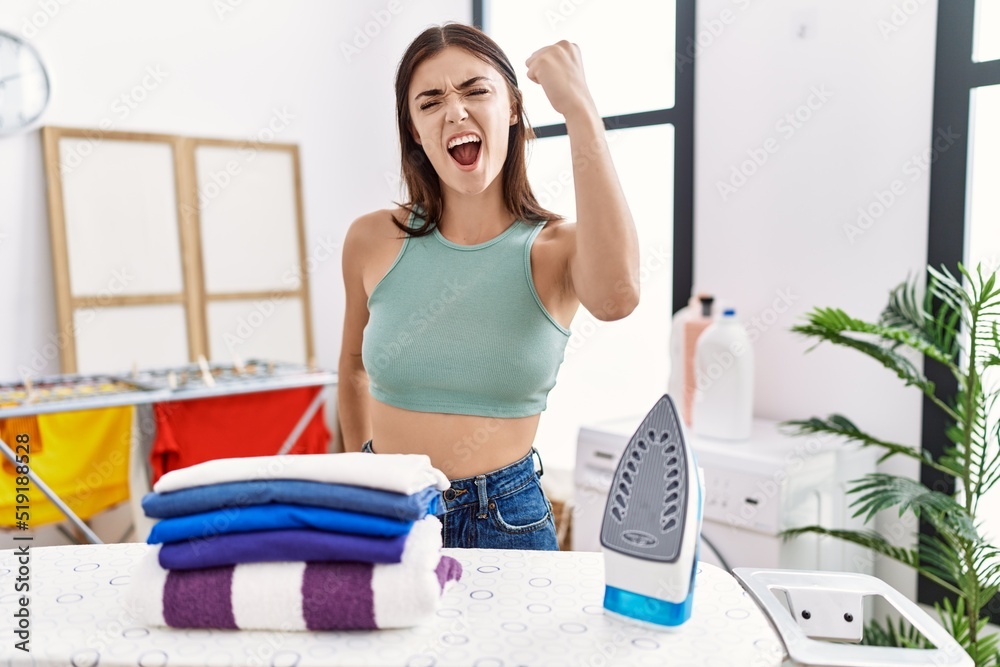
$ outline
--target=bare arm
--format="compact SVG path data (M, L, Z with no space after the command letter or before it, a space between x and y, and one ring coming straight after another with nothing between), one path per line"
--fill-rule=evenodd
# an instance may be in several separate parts
M528 77L541 85L553 107L565 117L571 146L577 214L575 242L569 252L568 269L573 290L582 305L600 320L622 319L634 310L639 301L639 248L636 230L613 164L605 136L603 124L585 81L580 53L576 45L563 41L539 50L528 59Z
M361 359L363 330L368 321L367 298L362 279L362 267L364 255L364 240L359 225L355 221L349 229L344 243L342 264L345 289L345 313L342 345L338 366L338 408L342 441L346 452L360 451L364 442L371 438L370 399L368 388L368 377Z
M639 301L639 250L636 230L613 164L605 137L603 124L595 109L565 116L571 146L577 216L575 252L570 257L569 271L574 291L583 306L600 320L615 320L623 318L633 311Z

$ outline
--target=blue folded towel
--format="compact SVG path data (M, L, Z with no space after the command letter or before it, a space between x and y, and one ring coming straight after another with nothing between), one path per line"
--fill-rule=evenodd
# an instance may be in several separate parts
M225 509L164 519L155 524L147 540L148 543L173 542L224 534L268 530L307 528L352 534L392 537L409 533L413 525L413 521L400 521L374 515L317 507L277 503Z
M198 486L171 492L146 494L142 500L142 507L148 517L167 518L200 513L227 507L236 507L274 503L284 503L315 506L378 515L400 520L417 520L436 513L441 493L435 487L429 487L411 495L349 485L299 480L254 480Z

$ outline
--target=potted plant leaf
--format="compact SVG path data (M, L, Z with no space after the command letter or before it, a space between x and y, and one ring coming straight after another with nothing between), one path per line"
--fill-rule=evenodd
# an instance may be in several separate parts
M983 536L981 522L976 519L981 500L1000 478L1000 408L997 404L1000 389L984 384L985 375L1000 371L1000 287L995 272L984 275L981 265L972 273L959 264L957 276L945 269L929 267L925 287L916 279L906 281L891 291L889 301L876 323L857 319L838 308L817 308L806 315L806 322L791 329L819 343L826 342L860 351L894 373L908 386L920 390L935 408L944 412L948 426L940 435L943 446L939 455L913 445L887 441L865 431L841 414L784 423L785 430L796 435L825 434L884 451L880 461L896 456L908 457L956 480L955 493L943 493L909 477L875 472L852 482L848 492L856 516L863 515L867 525L883 510L895 510L901 518L908 510L933 529L919 536L918 548L899 547L874 530L851 531L809 526L784 532L786 537L804 533L827 535L870 548L874 553L899 561L945 590L948 596L935 606L941 622L980 667L1000 666L1000 636L985 631L989 619L985 609L1000 589L1000 550ZM921 635L888 619L884 625L874 621L866 626L866 642L921 647ZM912 360L914 353L946 368L954 378L957 389L948 393L938 388Z

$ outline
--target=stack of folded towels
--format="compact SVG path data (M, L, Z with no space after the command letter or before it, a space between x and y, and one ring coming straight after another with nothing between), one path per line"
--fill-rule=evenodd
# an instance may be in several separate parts
M449 487L448 479L424 455L345 453L218 459L165 474L141 503L147 515L158 519L147 541L155 546L133 572L125 605L145 625L184 627L277 630L323 630L393 628L417 625L432 617L447 582L461 578L461 565L441 552L441 522L434 514L441 491Z

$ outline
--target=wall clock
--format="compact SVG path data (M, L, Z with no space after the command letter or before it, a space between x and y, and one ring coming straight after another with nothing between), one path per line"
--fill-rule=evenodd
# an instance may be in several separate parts
M29 43L10 33L0 31L0 135L12 135L31 127L41 116L49 102L50 94L50 83L48 74L39 54Z

